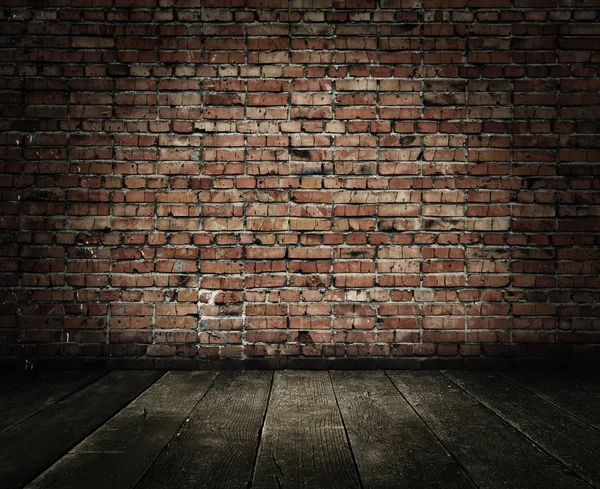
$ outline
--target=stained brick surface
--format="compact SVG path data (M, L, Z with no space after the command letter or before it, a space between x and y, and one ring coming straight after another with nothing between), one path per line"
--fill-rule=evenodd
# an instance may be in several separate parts
M445 357L598 356L600 351L600 35L599 2L587 0L4 0L0 12L0 229L0 357L186 357L230 359L260 357Z

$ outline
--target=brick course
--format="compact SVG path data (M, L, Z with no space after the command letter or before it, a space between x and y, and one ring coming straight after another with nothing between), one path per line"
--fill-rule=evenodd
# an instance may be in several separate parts
M0 15L0 239L0 357L21 359L34 357L247 359L260 358L427 358L600 357L600 18L600 5L594 0L56 0L4 0Z

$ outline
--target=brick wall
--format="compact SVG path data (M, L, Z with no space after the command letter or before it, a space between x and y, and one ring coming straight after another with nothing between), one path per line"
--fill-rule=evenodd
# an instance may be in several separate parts
M6 358L59 357L239 359L268 358L275 364L291 358L495 358L600 355L600 78L600 2L585 0L4 0L0 12L1 192L0 355Z

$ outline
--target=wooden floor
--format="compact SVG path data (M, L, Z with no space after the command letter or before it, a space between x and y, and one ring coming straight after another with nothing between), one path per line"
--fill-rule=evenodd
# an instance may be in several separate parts
M404 488L579 488L600 487L600 379L594 374L524 371L499 372L427 371L256 371L234 372L180 371L57 371L29 373L0 373L0 489L74 489L309 488L313 489Z

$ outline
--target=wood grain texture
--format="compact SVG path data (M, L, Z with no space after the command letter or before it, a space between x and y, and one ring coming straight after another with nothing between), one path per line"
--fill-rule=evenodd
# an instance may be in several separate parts
M6 396L0 396L0 433L37 413L75 392L101 377L106 372L98 371L54 371L16 389Z
M481 372L444 372L448 377L512 426L567 466L591 484L600 487L600 431L586 424L493 372Z
M328 372L322 371L277 371L275 375L272 393L261 440L253 484L253 489L270 489L274 488L291 489L307 488L346 489L358 489L360 484Z
M587 382L600 387L600 369L596 368L596 369L583 370L579 369L569 369L567 372L570 377L576 380Z
M114 371L23 422L6 431L0 435L0 444L3 448L0 452L0 489L11 489L20 487L34 478L59 458L161 377L164 372L152 371Z
M357 463L363 485L366 489L376 489L407 488L414 489L455 488L475 488L471 481L396 389L383 371L331 372L334 389Z
M35 370L19 371L11 370L0 372L0 395L7 393L28 383L45 376L49 375L52 372Z
M250 481L261 429L268 400L272 379L272 373L264 371L249 371L245 372L224 372L220 374L212 388L193 411L179 433L172 440L137 485L135 489L181 489L204 488L216 489L235 488L245 489Z
M564 410L581 420L595 427L600 429L600 386L581 380L576 379L561 372L555 371L513 371L499 371L500 375L514 382L543 399Z
M399 372L387 372L394 383L444 445L462 465L472 479L479 487L494 488L518 487L524 489L552 488L556 489L589 488L588 484L582 480L553 458L539 450L536 446L450 380L439 372L430 371L416 372Z
M84 480L86 489L125 489L133 487L145 472L179 428L210 386L217 374L212 372L201 372L173 371L168 373L109 421L63 457L28 486L27 489L74 489L79 487Z

